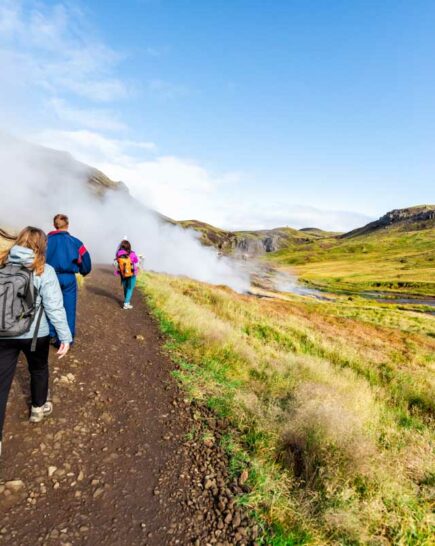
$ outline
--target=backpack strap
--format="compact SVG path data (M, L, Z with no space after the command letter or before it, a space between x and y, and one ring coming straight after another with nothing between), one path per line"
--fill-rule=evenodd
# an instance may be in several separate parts
M32 339L31 348L30 347L31 352L35 352L36 348L39 329L42 318L44 311L44 309L42 301L42 297L39 291L39 288L37 291L35 287L34 288L34 289L40 297L40 304L37 313L35 327L34 334ZM33 277L32 280L32 284L34 287L33 282Z
M41 303L39 307L38 314L36 320L35 328L33 337L31 345L31 352L35 352L37 343L38 333L44 310L41 300Z

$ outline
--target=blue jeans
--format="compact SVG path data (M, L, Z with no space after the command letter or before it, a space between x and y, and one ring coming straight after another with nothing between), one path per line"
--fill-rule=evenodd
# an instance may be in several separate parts
M124 302L125 304L129 304L131 300L136 283L136 275L125 279L121 279L121 283L123 287L124 293Z

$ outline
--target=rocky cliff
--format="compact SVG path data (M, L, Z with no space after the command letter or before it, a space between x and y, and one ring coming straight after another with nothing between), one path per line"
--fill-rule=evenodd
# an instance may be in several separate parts
M340 238L350 238L368 234L375 231L383 229L395 229L403 231L425 229L435 226L435 205L422 205L401 209L395 209L385 214L377 220L362 227L341 235Z
M328 233L317 230L313 233L302 230L298 230L286 227L267 230L237 231L230 231L221 229L206 223L194 220L178 221L176 223L185 229L190 229L196 231L199 235L200 241L207 246L213 246L223 253L237 253L250 256L273 252L281 249L291 244L302 244L322 237L329 236Z

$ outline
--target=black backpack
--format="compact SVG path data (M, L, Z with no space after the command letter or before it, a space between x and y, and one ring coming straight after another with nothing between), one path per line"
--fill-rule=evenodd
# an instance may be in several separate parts
M0 338L19 336L29 331L34 320L37 310L36 305L37 291L34 286L33 277L33 273L27 268L19 264L6 263L0 270ZM31 346L31 351L35 351L40 322L42 318L43 311L42 300L38 312L37 322Z

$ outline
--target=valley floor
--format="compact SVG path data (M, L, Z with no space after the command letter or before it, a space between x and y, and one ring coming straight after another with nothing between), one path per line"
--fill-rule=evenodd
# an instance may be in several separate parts
M162 338L139 293L135 295L133 311L123 312L120 307L120 287L109 269L100 268L87 279L80 291L78 334L77 343L65 359L57 362L54 352L51 357L53 416L38 425L28 424L28 378L24 363L19 366L9 401L0 466L0 543L9 546L100 544L118 546L192 544L253 544L259 531L234 500L247 488L228 475L228 460L218 444L227 424L186 401L171 374L175 366L162 350Z

